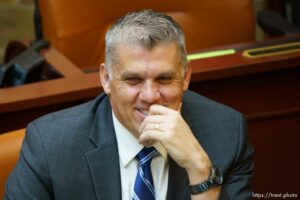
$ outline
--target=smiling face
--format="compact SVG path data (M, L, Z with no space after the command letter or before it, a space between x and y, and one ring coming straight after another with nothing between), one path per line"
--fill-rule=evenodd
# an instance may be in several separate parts
M149 109L151 105L156 104L162 105L169 108L177 109L182 99L183 93L188 87L190 76L190 67L188 66L183 75L183 72L180 52L176 43L172 43L168 44L161 44L154 46L151 50L138 46L126 46L122 44L117 45L116 49L117 55L117 62L112 63L112 72L110 78L104 64L101 65L100 70L101 83L105 91L109 96L113 111L120 122L131 132L138 138L140 134L139 131L140 125L148 114Z

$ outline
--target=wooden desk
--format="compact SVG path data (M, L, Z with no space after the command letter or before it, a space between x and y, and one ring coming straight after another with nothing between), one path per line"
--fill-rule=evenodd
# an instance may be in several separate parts
M243 49L264 45L264 43L236 45L232 47L238 50L236 54L193 61L191 62L193 73L190 88L195 91L215 100L230 106L245 114L248 120L249 128L249 137L255 148L255 169L253 187L255 192L290 193L299 193L300 165L299 159L300 147L300 53L293 53L277 56L255 59L243 58L242 53ZM47 61L54 66L63 74L63 78L11 88L0 90L0 133L24 127L31 120L43 114L66 107L78 104L94 97L102 91L98 78L98 73L84 74L52 47L45 55ZM282 42L286 39L265 42L269 44Z
M62 78L28 84L16 87L6 88L0 89L0 133L23 128L31 121L36 118L47 113L82 103L96 96L103 91L100 85L99 77L98 73L85 74L54 48L51 48L43 53L47 63L54 67L62 76Z

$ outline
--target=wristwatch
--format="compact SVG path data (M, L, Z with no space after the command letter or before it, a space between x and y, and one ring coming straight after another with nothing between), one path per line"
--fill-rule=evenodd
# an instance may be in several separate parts
M199 194L209 190L211 188L215 186L221 185L223 182L223 177L221 172L217 167L213 166L211 168L211 173L209 179L201 183L194 185L190 185L189 187L191 194Z

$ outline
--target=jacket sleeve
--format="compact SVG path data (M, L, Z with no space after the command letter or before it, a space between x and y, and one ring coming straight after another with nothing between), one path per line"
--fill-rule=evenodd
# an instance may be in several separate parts
M50 175L47 163L47 159L42 142L40 135L34 124L30 124L27 128L26 135L24 140L22 146L19 159L14 169L8 178L6 184L4 199L5 200L11 199L16 200L20 199L24 200L35 199L41 199L45 200L49 199L53 199L52 196L50 180Z
M238 134L238 143L236 157L232 167L230 171L226 174L224 178L225 182L224 183L221 190L220 199L237 199L242 200L247 199L251 199L252 192L251 187L251 182L253 171L254 166L253 162L252 157L254 151L252 146L248 140L246 128L246 123L244 118L240 117L239 123Z

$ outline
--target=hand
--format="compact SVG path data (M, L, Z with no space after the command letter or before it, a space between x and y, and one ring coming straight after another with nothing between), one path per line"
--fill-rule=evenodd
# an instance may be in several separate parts
M211 163L206 153L201 146L194 136L191 130L180 114L181 104L177 111L160 105L152 105L149 111L149 115L145 119L141 125L140 130L141 134L139 140L140 143L146 146L152 144L157 141L161 143L167 151L170 156L174 159L177 164L186 169L189 175L190 179L190 183L193 184L193 182L198 183L203 180L207 180L209 176Z

